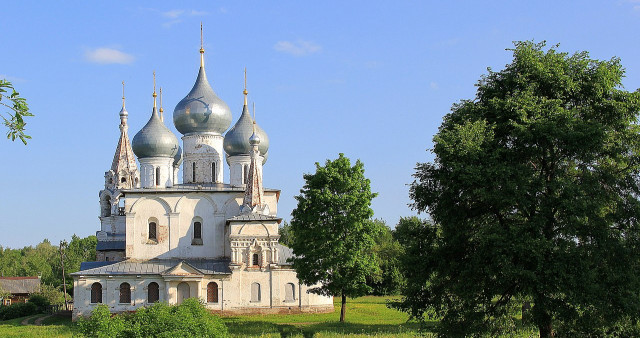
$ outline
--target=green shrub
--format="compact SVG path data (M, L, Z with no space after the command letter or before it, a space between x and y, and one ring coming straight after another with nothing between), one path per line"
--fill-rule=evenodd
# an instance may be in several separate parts
M99 305L87 319L80 318L76 324L77 332L81 335L87 337L216 337L228 337L228 332L226 326L217 316L210 314L203 304L196 299L191 298L184 301L180 306L170 306L164 303L157 303L148 308L142 308L134 313L128 313L111 316L108 308L104 305Z
M28 302L34 304L36 307L36 312L39 313L44 313L46 309L50 306L50 303L48 299L41 295L37 294L34 294L29 297Z
M7 306L0 307L0 320L7 320L27 316L37 314L38 312L37 306L32 303L28 302L26 303L17 303Z

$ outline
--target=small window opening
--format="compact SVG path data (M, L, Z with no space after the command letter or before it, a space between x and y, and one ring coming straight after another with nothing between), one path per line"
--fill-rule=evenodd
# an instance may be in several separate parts
M199 239L203 238L202 237L202 227L201 222L194 222L194 238Z
M91 303L102 303L102 286L100 283L96 282L92 284L91 289Z
M196 162L193 162L192 167L192 182L195 183L196 181Z
M155 171L156 173L156 186L160 186L160 167L157 167Z
M120 183L125 183L126 181L126 177L122 177L120 181L122 182Z
M148 286L148 303L154 303L158 302L159 298L159 287L157 283L155 282L151 282Z
M218 303L218 287L217 283L213 282L209 282L207 286L207 302L210 303Z
M120 285L120 292L119 303L131 303L131 291L130 286L129 284L125 282Z
M259 264L259 255L256 253L254 253L252 259L252 265L254 266L258 266Z
M147 237L151 240L157 240L157 226L155 222L149 222L149 237Z
M216 183L217 180L216 179L217 173L216 162L212 162L211 167L212 183Z

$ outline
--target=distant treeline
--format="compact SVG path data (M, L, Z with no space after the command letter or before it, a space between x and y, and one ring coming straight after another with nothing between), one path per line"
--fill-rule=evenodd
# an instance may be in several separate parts
M54 245L45 238L41 243L35 246L29 246L19 249L4 248L0 245L0 275L7 277L34 276L41 276L41 283L62 290L63 283L61 253L59 245ZM73 280L68 274L79 271L80 263L84 261L95 261L96 257L96 248L97 240L95 236L90 236L83 238L73 235L71 240L64 248L64 269L66 277L67 291L69 294L73 294Z

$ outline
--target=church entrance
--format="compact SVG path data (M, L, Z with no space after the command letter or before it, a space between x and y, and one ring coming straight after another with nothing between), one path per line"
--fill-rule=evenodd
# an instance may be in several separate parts
M190 288L187 282L182 282L178 284L177 289L177 304L181 304L185 299L190 298Z

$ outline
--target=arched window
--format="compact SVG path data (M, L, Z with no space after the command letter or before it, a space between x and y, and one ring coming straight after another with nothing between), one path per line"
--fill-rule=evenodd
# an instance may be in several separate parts
M151 240L157 240L157 226L156 222L152 221L150 221L149 224L148 234L148 238Z
M91 303L102 303L102 285L98 282L96 282L92 284L91 289Z
M129 284L125 282L120 284L120 289L119 287L120 292L119 299L119 303L131 303L131 293L130 284Z
M214 282L210 282L207 286L207 302L210 303L218 303L218 284Z
M292 283L289 283L285 284L285 301L287 302L291 302L295 301L295 285Z
M201 222L197 221L195 222L194 223L194 239L202 239L202 226Z
M254 253L252 257L252 264L253 266L257 266L260 265L259 262L259 254L255 253Z
M160 167L157 167L155 171L156 177L156 186L159 186L161 181L160 180Z
M122 177L120 181L121 183L125 183L126 181L126 177Z
M159 299L159 287L157 283L155 282L151 282L150 284L149 282L147 293L148 291L148 298L147 302L150 303L156 303Z
M192 165L192 182L195 183L196 181L196 162L193 162Z
M102 214L104 217L108 217L111 216L111 200L110 196L107 195L103 200L102 210Z
M212 183L216 183L216 177L217 171L216 162L212 162L211 165L211 171L212 179Z
M260 284L255 282L251 284L251 302L260 302L261 300L261 295Z

